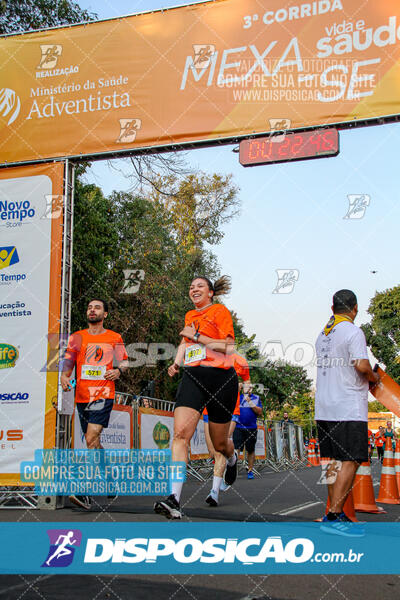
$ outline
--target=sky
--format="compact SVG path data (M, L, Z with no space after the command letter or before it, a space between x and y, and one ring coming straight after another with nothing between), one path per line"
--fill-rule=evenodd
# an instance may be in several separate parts
M189 151L186 156L193 168L209 173L232 174L240 189L241 215L223 228L225 235L220 245L211 247L218 258L222 273L231 275L234 289L224 303L238 314L248 335L256 333L256 340L266 352L282 353L284 358L303 364L312 348L318 334L329 318L332 295L337 289L348 288L356 292L359 302L359 314L355 324L365 323L370 319L367 310L374 293L398 285L398 260L394 248L397 239L400 208L396 180L400 138L400 123L340 131L340 154L336 157L247 168L242 167L231 145ZM79 0L80 7L97 12L99 18L108 18L179 5L179 0L88 1ZM86 180L97 183L107 195L113 190L129 190L130 183L104 161L94 162ZM293 270L298 277L290 294L274 293L278 282L277 270ZM344 218L349 208L348 195L362 196L366 206L363 218ZM308 368L309 375L314 376L314 369ZM300 343L305 351L296 350Z

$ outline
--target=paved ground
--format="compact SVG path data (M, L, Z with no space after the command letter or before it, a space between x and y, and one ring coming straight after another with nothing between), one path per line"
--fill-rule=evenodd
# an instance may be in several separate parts
M182 500L185 521L272 521L308 521L316 519L324 514L327 494L325 485L317 485L321 472L320 468L306 468L301 470L276 472L265 469L260 476L251 481L247 480L244 471L240 471L235 485L228 491L220 494L220 506L216 508L209 507L204 501L211 488L211 480L202 483L190 478L185 485ZM164 521L163 517L153 513L154 497L132 497L126 496L110 500L103 497L93 497L93 505L90 512L76 508L66 500L65 508L56 511L44 510L0 510L0 521L77 521L97 522L132 521ZM400 506L385 505L386 515L378 515L363 514L358 519L368 521L397 521L400 517ZM374 459L372 466L372 473L376 495L378 495L380 474L380 464Z
M245 576L178 575L152 576L58 576L0 576L0 599L15 600L60 600L66 598L96 600L146 600L154 597L158 600L230 600L251 599L274 600L395 600L399 595L400 580L398 576ZM183 497L183 506L186 521L211 523L219 521L308 521L320 517L324 512L326 500L326 487L317 484L321 471L316 467L301 470L276 473L264 469L261 477L249 482L242 471L235 485L231 490L221 495L221 505L217 508L210 508L204 501L210 487L210 482L202 483L190 479L185 486ZM88 522L140 521L154 522L164 520L152 511L153 498L136 497L122 497L110 502L103 498L98 498L90 512L77 509L68 504L62 509L56 511L34 510L0 510L0 521L7 522L51 521ZM371 521L398 521L400 517L400 506L385 505L386 515L357 514L360 520ZM380 466L375 459L372 466L373 482L379 484ZM377 496L379 487L374 488Z

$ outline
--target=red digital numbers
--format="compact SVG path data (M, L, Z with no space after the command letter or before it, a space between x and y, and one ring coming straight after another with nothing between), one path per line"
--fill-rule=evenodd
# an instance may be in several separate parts
M317 158L337 155L339 151L339 138L338 131L333 128L297 133L291 133L248 140L243 140L240 144L240 163L244 166L249 166L279 162L312 158Z

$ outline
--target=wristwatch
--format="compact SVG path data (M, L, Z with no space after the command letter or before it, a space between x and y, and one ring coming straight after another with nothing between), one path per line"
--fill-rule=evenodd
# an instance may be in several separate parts
M197 330L196 332L193 336L193 341L198 342L200 335L200 334Z
M120 376L122 376L122 369L121 371L120 367L116 367L119 371L120 372Z

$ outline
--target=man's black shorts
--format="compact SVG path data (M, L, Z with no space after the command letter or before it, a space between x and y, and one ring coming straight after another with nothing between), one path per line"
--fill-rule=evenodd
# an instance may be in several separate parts
M86 403L78 403L76 404L82 430L84 434L86 434L89 422L90 423L101 425L107 429L114 401L113 399L99 399L94 401Z
M359 463L368 461L368 423L361 421L317 421L318 434L320 446L320 451L321 457L334 459L342 461L354 461Z
M242 450L244 446L249 454L255 452L255 448L257 437L257 429L252 429L240 428L236 427L233 434L233 441L235 448Z
M201 414L206 407L207 409L210 422L219 423L227 423L231 421L232 415L236 405L238 390L238 380L236 372L233 367L226 369L214 367L194 366L196 367L186 367L177 392L175 409L182 406L193 408Z

